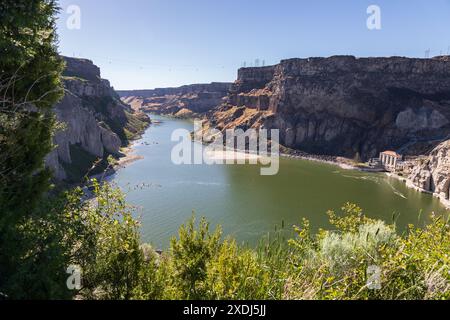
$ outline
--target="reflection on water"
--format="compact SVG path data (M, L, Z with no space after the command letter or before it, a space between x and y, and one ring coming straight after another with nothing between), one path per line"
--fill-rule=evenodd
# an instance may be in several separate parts
M299 223L302 218L309 219L313 228L329 228L326 212L330 209L338 209L347 201L356 203L362 207L368 216L391 222L394 215L400 230L410 223L417 224L420 215L420 223L424 223L428 213L445 211L437 199L408 188L402 182L384 175L344 170L332 165L300 160L286 159L280 160L280 172L274 176L261 176L259 166L247 165L186 165L176 166L171 161L171 151L174 144L170 139L173 130L181 128L192 129L193 123L186 121L153 116L163 122L149 128L141 141L136 142L136 153L145 158L122 169L111 178L128 193L127 199L133 204L141 208L142 232L143 240L162 248L167 247L170 237L175 236L179 226L192 216L194 210L196 217L205 216L212 225L221 224L225 234L235 236L238 240L254 243L262 236L284 222L286 226Z

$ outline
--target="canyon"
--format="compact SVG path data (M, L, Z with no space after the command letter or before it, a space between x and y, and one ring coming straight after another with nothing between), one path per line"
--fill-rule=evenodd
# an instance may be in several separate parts
M56 182L80 183L87 174L93 175L104 171L110 156L118 159L124 156L124 148L134 139L139 138L151 122L145 112L154 114L155 124L162 120L163 126L155 126L143 136L143 144L136 147L139 155L147 159L116 173L112 179L124 187L132 180L137 186L145 176L148 181L156 181L172 188L184 188L172 183L173 172L182 169L161 161L170 151L164 139L179 125L190 127L191 122L183 120L170 120L164 116L179 118L203 118L205 126L223 130L237 128L245 130L249 128L279 129L282 147L299 155L311 155L334 162L339 157L368 159L387 149L399 151L410 159L410 166L402 177L412 188L433 194L448 206L450 177L450 140L446 141L450 132L450 62L446 56L428 59L390 58L359 58L340 56L327 58L293 59L281 61L278 65L254 68L240 68L235 83L219 83L186 85L178 88L164 88L148 90L115 91L107 80L101 78L100 70L90 60L65 58L66 66L63 77L66 93L63 100L53 108L62 127L54 136L55 150L47 156L47 166L53 171ZM308 172L327 172L320 181L333 187L335 183L345 184L347 188L333 198L336 205L348 196L347 191L371 208L372 197L357 189L370 186L346 180L349 175L353 180L366 178L365 173L340 173L336 176L336 170L300 160L285 159L277 182L294 189L283 202L291 204L285 210L298 208L297 197L309 194L312 200L319 191L308 184L301 185L297 180L289 182L291 177L303 178L302 168L307 168ZM175 176L192 176L193 181L201 180L180 208L171 208L180 211L186 207L195 208L204 196L213 197L217 196L211 186L226 188L230 180L220 181L222 175L245 176L252 174L251 169L239 168L185 168ZM394 199L388 205L406 212L421 206L426 210L434 210L439 206L415 194L407 192L404 187L380 176L368 176L381 184L380 189L391 192L391 182L404 201L399 203ZM136 202L159 213L152 203L161 203L160 191L155 191L153 201ZM236 212L243 206L242 199L236 196L224 202L236 202ZM239 190L248 184L244 180L233 184L233 188ZM218 201L211 203L211 211L217 211ZM202 188L205 182L209 193ZM165 206L173 206L171 199ZM221 208L223 214L229 210ZM156 145L152 139L159 139ZM372 192L378 192L374 185ZM164 209L160 215L167 215Z
M327 159L346 158L357 158L364 161L377 156L383 150L394 150L410 158L424 155L413 162L413 166L408 174L409 180L417 189L433 193L444 201L448 200L448 182L450 176L448 146L450 135L450 56L441 56L424 59L400 57L358 58L351 56L334 56L326 58L286 59L274 66L240 68L237 79L233 84L217 83L151 90L119 91L119 95L125 103L129 103L134 109L181 117L204 117L207 127L221 130L254 128L279 129L281 143L285 149L300 154L313 154Z
M46 165L53 173L53 177L57 182L74 183L80 182L86 174L99 172L107 166L107 159L110 155L117 159L123 156L121 148L127 146L130 140L137 138L149 124L150 120L147 115L135 111L129 106L123 103L108 81L101 78L100 69L89 60L64 57L66 67L63 76L65 94L63 98L54 108L56 116L61 128L56 132L54 139L55 149L46 157Z
M444 204L449 205L450 160L450 60L448 56L420 59L399 57L381 58L356 58L352 56L335 56L327 58L289 59L272 66L240 68L236 82L185 85L177 88L159 88L151 90L114 90L107 80L101 78L99 68L90 61L83 59L65 58L66 66L63 76L66 93L62 101L55 106L55 113L64 128L56 133L54 140L56 148L47 158L47 166L51 168L57 181L78 182L88 173L104 170L109 155L117 159L123 156L122 148L143 132L150 122L146 112L183 118L203 118L207 128L225 129L279 129L282 149L302 155L315 155L332 161L338 157L366 160L375 157L383 150L395 150L411 159L409 169L404 176L412 187L431 193L440 198Z
M430 192L449 207L450 163L450 101L450 57L442 56L426 59L416 59L400 57L382 58L356 58L352 56L334 56L326 58L291 59L282 61L278 65L259 68L243 68L238 71L238 76L224 102L208 114L209 126L220 130L257 128L280 129L280 143L290 149L325 156L356 158L366 160L378 156L380 151L393 150L414 159L407 180L409 185L422 191Z
M280 141L283 146L316 154L339 156L352 158L357 155L365 160L377 156L379 152L387 149L402 150L403 154L415 154L429 150L450 136L450 61L448 57L437 57L430 59L418 59L398 57L384 58L356 58L352 56L335 56L327 58L291 59L281 61L279 65L257 68L243 68L238 71L238 76L224 102L208 114L208 119L212 127L222 130L230 128L267 128L280 130Z

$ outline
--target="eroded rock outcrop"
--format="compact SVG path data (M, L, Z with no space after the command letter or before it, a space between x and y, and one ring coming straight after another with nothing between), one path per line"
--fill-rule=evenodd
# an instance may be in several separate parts
M89 171L94 163L100 161L99 169L105 163L107 156L121 157L120 149L141 132L149 123L148 117L136 114L129 106L123 103L110 85L108 81L100 78L100 69L90 61L83 59L65 58L66 68L64 75L65 96L54 108L58 120L63 128L56 133L54 138L55 150L48 155L46 161L47 166L53 171L54 177L57 181L78 182Z
M124 102L131 105L134 109L143 111L169 115L173 115L179 117L191 117L200 115L205 113L222 103L222 99L226 96L232 83L216 83L207 84L198 84L188 85L176 88L162 88L151 90L117 91Z
M450 183L450 140L447 141L442 143L432 151L428 157L423 159L419 160L417 165L413 169L408 179L418 188L422 190L434 193L437 196L448 206L450 206L450 199L449 195Z
M440 142L450 135L450 60L446 57L438 57L430 59L416 59L399 57L383 58L356 58L352 56L336 56L328 58L292 59L281 61L279 65L259 68L243 68L239 70L237 81L233 84L225 101L221 106L211 111L208 115L211 125L219 129L238 127L244 129L252 127L279 129L281 143L287 147L317 154L352 157L358 154L364 159L377 156L379 152L388 149L402 149L403 154L415 154L415 144L431 141Z

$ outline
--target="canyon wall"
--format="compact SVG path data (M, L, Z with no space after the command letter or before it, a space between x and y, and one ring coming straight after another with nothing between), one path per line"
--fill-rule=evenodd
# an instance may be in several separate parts
M176 88L160 88L152 90L117 91L124 102L131 105L133 109L147 112L151 112L160 114L173 115L180 117L191 117L200 115L205 113L222 103L222 99L226 96L232 83L222 83L217 82L209 84L196 84L183 86Z
M48 155L46 161L47 166L53 171L53 175L56 181L73 182L80 182L83 176L91 170L94 162L105 163L107 157L111 155L117 158L122 155L120 149L128 144L129 140L139 135L150 121L147 116L135 113L129 106L120 101L118 96L107 80L100 78L100 69L90 61L84 59L64 58L66 62L66 68L63 74L65 96L54 108L57 118L61 125L54 138L55 150Z
M292 59L281 61L279 65L257 68L243 68L238 71L238 77L221 106L208 113L210 124L218 129L237 128L266 128L279 129L281 143L287 147L317 154L351 157L358 155L365 159L377 156L379 152L388 149L401 150L403 154L413 154L417 152L417 145L441 142L450 135L450 60L447 56L428 59L417 59L400 57L380 58L356 58L352 56L334 56L327 58Z
M436 196L440 198L443 203L450 207L450 139L440 144L431 152L427 158L423 158L419 160L409 176L409 180L413 185L421 190L433 193Z

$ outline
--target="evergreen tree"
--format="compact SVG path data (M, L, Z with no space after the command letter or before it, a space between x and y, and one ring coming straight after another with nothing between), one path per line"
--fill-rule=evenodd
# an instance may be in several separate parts
M0 5L0 215L0 296L14 297L16 292L24 292L17 279L25 277L23 267L25 257L29 258L31 245L29 235L24 234L30 219L39 218L36 208L43 196L49 189L50 172L44 168L44 158L52 149L52 139L55 123L52 107L62 96L61 74L63 65L56 48L55 16L58 9L55 0L1 0ZM30 270L35 267L39 268L37 263L30 263Z

